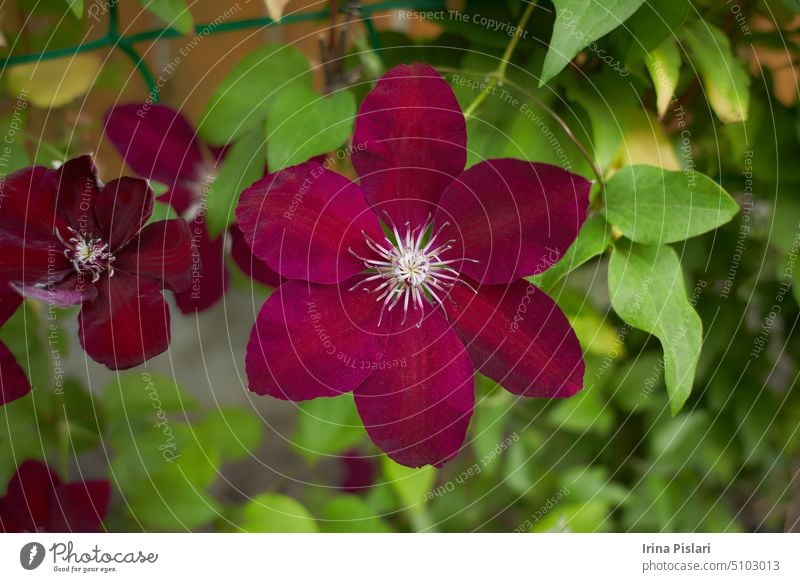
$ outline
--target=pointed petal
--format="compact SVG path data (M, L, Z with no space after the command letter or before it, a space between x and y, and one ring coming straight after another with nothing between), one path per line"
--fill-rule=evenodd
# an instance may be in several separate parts
M96 300L84 304L79 316L79 337L84 350L95 360L113 370L131 368L163 352L168 348L170 339L168 307L162 296L160 288L149 280L118 271L113 277L103 277L98 283L98 296Z
M558 261L575 239L586 217L589 201L590 182L557 167L513 159L496 159L477 164L464 172L443 194L436 220L438 224L450 223L441 236L443 240L455 239L452 255L471 259L478 262L465 262L457 269L486 284L508 283L516 279L542 272Z
M581 347L573 330L559 306L542 291L524 280L518 280L509 285L485 285L478 287L474 281L467 281L477 290L477 294L461 284L455 284L444 303L450 321L469 352L476 369L516 394L532 397L570 397L583 387L584 364Z
M107 183L98 196L95 211L96 218L104 240L108 243L113 251L117 251L136 235L142 228L152 214L155 196L145 180L137 178L123 177Z
M187 223L181 219L170 219L149 224L141 232L137 238L129 243L117 257L113 265L115 269L147 278L159 283L163 282L173 290L185 290L190 283L192 274L192 238Z
M435 69L426 64L417 63L409 65L398 65L385 74L363 100L356 120L352 161L367 199L379 215L385 210L400 226L409 220L413 226L423 224L428 216L435 212L440 197L451 181L463 171L466 161L466 126L463 114L450 86Z
M380 240L383 235L376 217L364 200L361 190L355 183L315 162L307 162L265 177L251 186L241 195L237 210L238 223L254 254L265 261L272 269L289 279L297 279L326 284L339 283L364 270L364 264L350 253L349 248L361 256L371 256L361 230Z
M324 396L334 396L351 391L367 378L380 360L385 337L376 325L380 308L372 295L360 291L349 291L351 285L331 286L316 285L298 281L290 281L278 287L264 304L253 328L247 350L247 372L251 390L262 395L267 394L280 399L303 400Z
M413 467L419 467L427 464L441 466L456 455L464 441L474 403L474 368L463 345L439 310L427 313L421 327L409 326L404 328L397 323L403 317L395 314L392 319L392 334L388 339L383 358L374 372L354 392L356 405L370 437L386 454L399 463Z

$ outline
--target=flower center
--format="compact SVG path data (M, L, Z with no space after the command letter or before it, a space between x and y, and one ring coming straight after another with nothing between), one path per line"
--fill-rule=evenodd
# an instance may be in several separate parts
M392 223L393 241L387 236L383 243L378 243L362 231L368 246L379 258L369 259L358 256L350 249L351 254L363 262L370 274L350 290L368 283L374 283L374 288L363 287L365 292L379 294L375 301L384 301L378 323L380 325L385 311L392 311L401 301L404 314L402 324L406 321L409 309L419 312L418 328L423 320L425 303L444 305L439 294L445 294L457 281L470 286L459 278L459 273L450 266L463 261L475 261L463 258L443 260L439 256L452 248L453 240L437 243L437 238L448 223L443 224L435 232L430 217L426 223L413 229L407 222L405 235L401 237L396 226Z
M65 246L64 255L72 264L78 274L91 274L93 283L97 282L103 272L109 271L109 276L113 276L114 272L112 264L115 259L114 255L110 252L109 245L98 238L92 238L84 232L79 232L69 226L68 230L74 235L66 241L58 232L58 238Z

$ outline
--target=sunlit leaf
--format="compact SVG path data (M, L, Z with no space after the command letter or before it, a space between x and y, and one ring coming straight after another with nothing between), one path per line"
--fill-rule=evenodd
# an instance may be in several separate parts
M23 97L35 106L41 108L59 107L67 104L88 92L97 78L102 65L100 57L95 54L82 53L74 56L17 65L9 68L5 73L6 89L11 95Z

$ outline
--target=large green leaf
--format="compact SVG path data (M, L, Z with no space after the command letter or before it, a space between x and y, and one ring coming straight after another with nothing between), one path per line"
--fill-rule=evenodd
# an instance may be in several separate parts
M715 182L697 171L669 171L655 166L635 165L624 167L617 172L606 185L606 205L605 212L607 220L622 231L629 239L646 244L661 244L684 240L712 230L731 220L739 210L738 204Z
M543 67L540 84L544 84L556 75L582 50L621 25L626 20L643 4L644 0L553 0L557 15L551 40Z
M185 0L138 0L140 5L157 16L163 22L167 25L185 35L190 33L194 28L194 22L187 6Z
M206 218L209 234L213 237L218 236L235 221L235 209L240 193L263 175L266 144L261 128L256 128L232 145L216 176L213 181L206 197Z
M687 24L682 34L692 54L692 63L698 70L710 105L719 118L726 124L746 120L748 115L750 78L744 65L732 51L728 38L721 30L699 19Z
M286 533L314 533L318 532L318 526L307 510L297 501L287 496L269 493L265 493L252 498L241 510L241 517L237 524L242 529L248 532Z
M681 408L691 392L702 342L702 322L687 298L681 266L675 251L671 247L640 245L620 238L611 257L608 276L610 297L613 308L626 323L654 335L660 340L664 354L664 372L672 413L676 414Z
M356 104L352 94L346 90L340 91L328 96L321 96L310 88L298 85L294 85L281 92L272 102L268 111L267 124L267 138L269 145L267 152L268 165L270 172L276 172L287 167L301 163L315 156L328 153L342 145L351 135L356 112Z
M261 442L263 425L258 416L253 412L238 408L225 407L214 410L194 427L205 450L217 451L221 460L239 460L245 458L250 454L255 451Z
M263 126L270 104L282 91L295 84L311 87L311 72L306 57L295 48L282 45L267 45L258 49L241 60L221 84L216 88L207 104L198 130L200 135L211 145L224 145L252 129Z

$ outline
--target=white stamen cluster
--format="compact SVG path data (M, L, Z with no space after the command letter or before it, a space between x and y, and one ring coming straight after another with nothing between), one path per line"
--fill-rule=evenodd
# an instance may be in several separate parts
M112 265L115 258L110 251L109 245L98 238L91 238L86 234L69 227L68 229L73 236L66 240L57 232L59 240L67 247L64 251L64 255L72 264L78 274L90 273L92 277L92 283L96 283L104 271L109 271L109 276L113 276L114 272Z
M426 303L443 305L440 294L445 294L457 281L467 285L450 265L471 260L462 258L443 260L439 256L452 248L453 239L437 245L436 239L448 223L444 223L434 233L430 218L424 225L413 228L407 223L404 237L400 235L396 226L391 224L394 241L385 236L385 244L378 243L362 231L368 247L378 255L379 259L367 259L359 256L350 249L351 254L363 261L370 274L351 289L351 291L367 283L378 282L372 290L364 286L364 291L377 294L376 301L383 302L378 323L379 326L386 311L391 312L401 301L404 313L402 324L406 321L410 307L419 313L418 328L422 322Z

